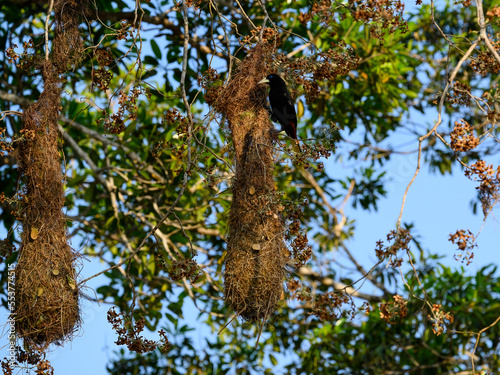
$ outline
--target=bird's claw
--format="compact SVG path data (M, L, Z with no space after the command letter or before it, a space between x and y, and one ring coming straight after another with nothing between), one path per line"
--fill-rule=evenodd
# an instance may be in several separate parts
M271 128L269 131L270 136L273 140L277 140L278 139L278 135L282 132L275 129L276 128Z

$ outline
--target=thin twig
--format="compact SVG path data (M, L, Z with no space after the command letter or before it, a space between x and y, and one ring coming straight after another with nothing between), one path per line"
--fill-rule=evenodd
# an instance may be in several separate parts
M263 38L263 34L266 27L266 24L267 22L270 18L265 7L265 0L259 0L259 3L261 7L265 14L264 21L263 19L262 26L260 32L259 38L259 42L262 42ZM259 336L260 338L260 335Z
M500 315L493 323L486 327L485 327L478 332L476 342L471 356L472 368L472 373L474 374L475 372L474 355L477 349L479 342L481 334L483 333L490 328L496 325L500 320Z
M234 314L231 318L219 331L217 335L220 335L223 330L238 316L238 314Z
M189 42L190 36L189 36L188 13L188 8L185 0L183 0L183 10L184 32L183 55L182 69L181 76L180 84L183 101L185 106L189 121L188 136L187 142L189 146L191 142L192 132L192 126L193 120L191 112L189 103L187 97L185 83L187 72L189 53ZM188 145L188 162L190 165L191 159L191 149Z
M236 0L236 2L238 5L242 13L242 16L246 18L246 19L253 27L255 29L257 28L253 23L246 13L238 0Z
M380 289L387 295L391 295L393 293L390 293L383 283L378 282L374 276L372 275L373 271L373 267L368 273L364 268L355 258L349 250L345 245L344 243L341 243L341 246L344 250L351 261L356 267L361 274L366 276L366 277L369 281Z
M227 53L229 60L229 64L227 72L226 82L229 82L231 77L232 72L233 60L233 56L231 52L231 49L230 40L224 24L222 20L222 16L217 7L216 2L210 1L210 4L216 12L219 19L220 26L224 33L227 51ZM237 30L237 25L234 25L236 32Z
M185 82L187 73L189 54L189 35L188 12L188 7L185 0L182 1L183 8L184 36L182 70L180 84L183 102L185 106L188 119L187 155L187 165L184 177L183 188L186 188L189 177L192 161L192 151L191 144L193 136L193 119L190 107L190 104L187 97ZM195 255L191 244L191 251L193 256Z
M418 152L417 161L417 167L415 172L411 180L407 186L405 192L403 196L402 203L399 216L397 222L396 226L399 230L401 223L401 221L404 209L406 198L411 185L412 185L420 170L421 154L422 146L422 142L423 141L419 140Z

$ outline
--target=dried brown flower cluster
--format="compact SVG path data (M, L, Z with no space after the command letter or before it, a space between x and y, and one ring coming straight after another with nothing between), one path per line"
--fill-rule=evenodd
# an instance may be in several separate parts
M30 350L28 351L22 350L24 349L16 345L16 359L12 364L7 357L2 360L1 365L3 375L14 375L13 369L10 365L18 366L24 368L27 373L32 370L34 374L39 375L54 375L54 370L51 365L49 360L45 359L43 354L39 352Z
M178 260L174 261L172 265L167 269L169 276L173 281L179 281L185 278L191 281L191 282L195 282L199 276L201 271L195 259L185 259L183 260Z
M463 253L454 256L455 260L460 260L468 265L472 263L472 260L474 256L472 249L477 246L475 241L475 237L470 230L465 230L458 230L453 234L449 234L449 241L458 246L458 249Z
M291 242L291 258L295 267L300 267L306 264L310 259L312 255L312 248L308 242L307 233L303 230L301 230L301 220L303 213L300 206L292 203L288 203L283 208L283 214L287 224L286 229L285 239Z
M132 38L134 37L133 32L134 32L134 28L132 24L131 24L125 20L121 20L119 24L120 24L120 28L116 30L116 36L117 40L127 40L127 38L133 39Z
M92 71L92 77L91 90L95 90L96 88L100 90L105 91L109 89L110 82L113 77L113 73L103 67L100 67Z
M302 86L307 103L312 103L319 96L321 84L331 84L339 77L347 74L359 65L360 59L354 52L354 50L342 42L336 44L332 43L331 48L324 52L320 52L313 56L299 58L292 61L288 59L286 55L281 53L276 55L276 61L280 68L286 72L287 78L295 84L291 88L292 96L297 97L297 90L293 88Z
M500 6L493 6L492 8L487 11L486 16L488 20L488 22L493 22L498 23L500 19Z
M220 76L215 69L209 67L203 74L198 77L198 84L205 90L204 99L208 105L213 106L217 100L219 96L222 89L222 85L220 80Z
M0 364L2 369L2 374L5 375L11 375L13 374L13 370L11 366L11 362L5 357Z
M150 96L149 92L141 86L135 86L128 94L122 91L119 93L118 104L118 110L116 113L109 116L107 110L102 110L103 118L98 120L104 127L107 131L113 134L119 134L125 130L125 121L134 121L137 117L137 101L140 95Z
M2 375L13 375L14 371L12 365L16 366L16 367L22 364L26 371L33 370L36 375L54 375L54 370L49 361L42 359L41 354L36 352L30 351L30 355L20 347L16 347L16 360L12 363L9 358L5 357L0 364L2 368ZM31 367L36 365L36 368ZM24 365L25 362L28 366Z
M469 151L475 148L479 145L479 139L474 134L474 130L472 126L466 121L462 119L462 120L456 122L453 130L450 135L451 139L451 148L456 152L462 152Z
M365 303L364 301L361 307L361 309L363 309L367 315L369 314L373 311L373 307L369 304L371 303L365 301Z
M498 62L490 51L486 49L481 52L475 57L471 57L471 61L470 66L475 72L484 76L490 74L498 74L500 71L500 63ZM500 42L496 41L492 41L492 44L495 50L498 52L500 51Z
M15 249L14 245L10 242L8 238L5 239L1 240L0 241L0 261L5 261L5 259L7 259L11 256ZM0 203L3 203L4 200L2 198L6 197L5 196L3 192L0 195Z
M294 293L298 291L301 287L299 280L295 279L293 279L287 282L287 288L289 292Z
M466 169L465 174L468 178L475 181L480 180L480 185L476 188L479 192L479 197L481 201L484 216L486 217L493 207L497 204L500 199L500 165L496 169L491 165L487 165L485 161L479 160Z
M6 153L10 153L14 151L14 147L12 145L13 142L7 140L6 133L7 128L3 128L1 129L0 130L0 149L1 151Z
M387 32L391 34L398 30L403 33L408 32L408 27L406 22L403 17L404 5L401 0L367 0L361 1L353 0L349 0L347 8L345 7L352 15L355 20L370 25L370 34L382 43L384 42L384 34ZM311 21L315 20L322 25L327 26L335 19L336 13L334 6L334 2L330 0L320 0L314 2L309 12L301 12L299 16L299 21L304 25ZM340 13L340 19L345 19L345 13Z
M262 38L261 42L267 43L276 47L280 45L281 41L279 32L274 28L268 27L261 31L262 27L258 26L250 31L251 34L243 37L240 42L241 45L247 45L260 40L261 34L262 32Z
M402 297L398 295L393 296L394 301L392 301L385 303L380 303L379 307L380 313L380 318L384 319L387 322L392 325L397 324L403 320L403 318L407 316L408 312L407 306L407 302Z
M309 288L301 284L299 280L294 279L287 282L287 289L291 294L291 298L303 303L305 306L312 307L311 314L324 321L328 321L335 320L347 315L354 316L355 312L355 306L351 295L344 291L326 292L318 294L311 292ZM350 304L350 309L342 309L345 304Z
M28 41L23 43L23 52L21 55L16 53L14 49L19 47L15 44L11 47L7 48L5 54L6 52L7 61L10 63L14 63L17 59L16 67L20 68L26 72L32 71L36 69L40 66L40 56L37 56L34 50L35 47L32 38Z
M443 333L445 329L448 324L452 324L454 320L454 317L452 313L443 311L442 309L442 305L438 304L432 304L432 315L428 315L428 319L433 323L433 332L438 336Z
M318 22L323 25L328 26L332 19L332 0L321 0L313 3L310 11L305 13L303 12L300 13L299 18L300 23L304 26L315 17L318 16Z
M323 320L333 320L345 315L349 311L352 316L355 312L355 307L351 297L347 292L328 292L320 294L311 293L309 289L301 284L299 280L292 280L287 282L287 288L293 298L300 302L313 306L312 314ZM409 251L409 244L412 238L408 230L400 228L399 230L390 232L387 236L387 241L394 243L392 245L384 247L382 241L377 242L376 253L380 260L390 259L389 264L393 267L397 267L401 266L403 259L396 257L399 250ZM399 322L408 314L407 303L400 295L394 295L394 301L379 304L380 317L385 320L390 324L395 324ZM367 314L373 310L369 304L362 304ZM342 307L350 302L350 309L343 311ZM298 226L294 229L298 230Z
M209 68L201 75L198 76L198 83L203 89L207 89L208 88L215 82L219 80L220 76L216 70L212 68Z
M188 119L184 116L180 114L179 110L176 108L171 108L165 112L163 117L162 124L167 128L171 128L175 127L177 134L181 137L187 135L189 130L189 123Z
M165 129L171 129L175 128L176 133L176 137L181 138L179 139L187 138L189 133L189 121L187 117L180 114L179 110L176 108L171 108L165 112L162 119L162 127ZM158 157L166 149L170 150L172 155L179 160L183 160L187 150L187 142L167 141L163 140L156 143L151 152L153 157ZM181 173L184 167L180 162L178 168L173 171L177 174Z
M38 375L52 375L54 374L54 370L49 361L45 359L40 361L39 361L36 366L37 366L35 374Z
M465 105L467 108L470 104L471 98L471 87L465 83L459 82L454 82L453 86L448 93L448 99L452 104L461 105Z
M402 263L403 259L401 258L397 258L397 253L401 250L405 251L409 251L409 244L412 239L412 237L408 229L400 228L396 231L391 231L387 236L387 242L395 241L392 245L384 247L383 241L381 240L377 241L376 246L375 252L377 257L381 260L390 259L389 264L395 268L399 267Z
M202 2L202 0L186 0L186 5L189 7L193 7L194 9L198 9ZM181 4L180 1L177 5L177 7L181 7Z
M382 44L384 41L384 32L393 33L399 30L402 34L408 32L408 26L403 17L404 5L402 1L398 0L368 0L362 1L348 0L353 10L351 12L355 20L365 22L373 25L370 29L370 33L373 37L378 39Z
M131 317L126 317L124 313L116 313L113 306L107 313L107 320L118 335L118 339L114 342L118 345L126 345L130 351L134 351L140 354L150 352L158 348L164 353L171 347L165 332L162 330L158 331L161 338L160 342L151 341L141 336L141 332L144 330L145 324L144 318L134 321Z
M345 292L326 292L328 293L323 293L317 296L314 301L313 315L314 315L323 321L335 320L338 319L345 314L345 310L341 310L345 303L346 304L351 303L352 311L354 311L354 303L351 296Z
M292 242L291 246L292 248L292 256L294 263L295 267L300 267L304 265L311 259L312 255L312 248L308 242L307 234L303 233L298 233Z
M94 56L96 59L99 66L107 66L109 65L115 61L111 52L110 49L102 48L97 48L94 52Z

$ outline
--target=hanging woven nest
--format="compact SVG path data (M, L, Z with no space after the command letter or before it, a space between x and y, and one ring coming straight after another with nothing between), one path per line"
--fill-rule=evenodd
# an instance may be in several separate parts
M75 270L73 266L75 255L68 244L65 219L62 211L65 199L63 187L63 178L57 138L58 134L57 124L59 113L61 85L55 68L48 60L43 66L44 90L37 102L25 111L23 119L23 133L26 139L18 148L18 159L24 193L23 228L19 259L16 269L15 292L15 321L17 335L29 346L39 350L45 350L51 343L64 341L74 332L80 320Z
M279 201L274 184L273 129L269 116L264 106L266 102L266 92L264 87L257 85L266 71L269 46L262 44L255 47L242 62L228 84L220 93L214 107L226 116L228 125L234 143L236 171L232 187L232 203L230 211L228 245L225 259L224 290L226 304L245 320L252 322L265 321L274 313L283 294L283 284L286 274L285 266L288 259L288 253L284 240L284 223L279 211Z

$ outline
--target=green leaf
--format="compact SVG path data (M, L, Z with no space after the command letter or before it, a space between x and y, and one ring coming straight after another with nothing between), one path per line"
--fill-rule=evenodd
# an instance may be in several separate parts
M154 53L157 58L157 59L161 60L162 56L161 50L160 49L157 43L154 39L151 39L151 47Z
M147 55L146 55L143 60L144 63L147 64L151 65L155 67L159 65L159 64L158 60L151 56Z
M270 360L273 365L276 366L278 363L277 359L271 354L270 353L269 358Z

